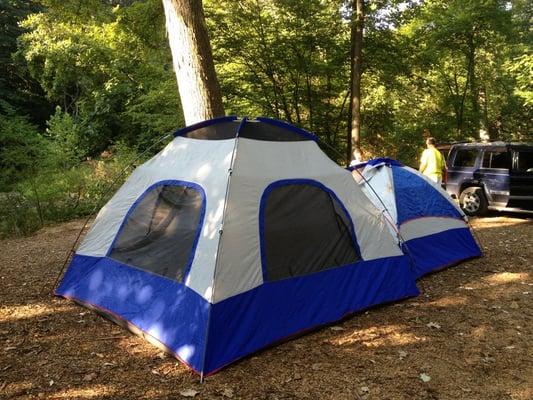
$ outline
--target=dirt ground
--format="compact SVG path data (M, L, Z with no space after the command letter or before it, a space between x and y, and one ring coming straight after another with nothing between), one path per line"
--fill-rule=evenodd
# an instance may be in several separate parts
M224 369L200 383L199 378L182 364L145 341L97 315L66 300L53 297L51 292L83 221L77 221L46 228L29 238L0 241L0 399L318 399L353 400L418 399L533 400L533 218L525 216L497 214L471 221L485 256L419 279L420 296L370 309L335 325L325 327L248 357Z

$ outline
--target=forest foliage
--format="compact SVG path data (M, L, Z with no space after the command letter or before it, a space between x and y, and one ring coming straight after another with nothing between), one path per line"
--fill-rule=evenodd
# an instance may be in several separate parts
M86 215L105 201L109 184L127 175L127 167L134 158L139 161L160 149L171 133L185 125L165 27L165 16L161 0L0 0L0 234L26 234L48 222ZM387 156L416 167L423 144L422 131L428 128L439 141L476 140L484 130L495 140L532 140L533 95L532 12L529 0L366 0L365 5L361 96L361 143L367 157ZM351 3L344 0L251 0L237 2L229 0L203 0L216 69L227 114L248 117L264 116L279 119L304 128L319 137L322 148L339 164L344 165L349 128Z

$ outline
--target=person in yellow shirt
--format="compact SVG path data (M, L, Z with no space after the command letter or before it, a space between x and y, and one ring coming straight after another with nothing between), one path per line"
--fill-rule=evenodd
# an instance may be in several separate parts
M434 137L428 137L426 140L426 144L427 148L423 152L421 158L420 164L419 171L428 177L433 181L438 184L442 183L443 174L446 169L446 163L444 157L440 151L435 147L436 142Z

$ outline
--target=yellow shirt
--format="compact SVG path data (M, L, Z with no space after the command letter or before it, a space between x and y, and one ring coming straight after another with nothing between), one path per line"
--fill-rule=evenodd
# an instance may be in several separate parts
M420 164L420 172L427 176L439 178L442 178L442 173L446 166L444 158L442 154L439 150L433 147L430 147L423 151Z

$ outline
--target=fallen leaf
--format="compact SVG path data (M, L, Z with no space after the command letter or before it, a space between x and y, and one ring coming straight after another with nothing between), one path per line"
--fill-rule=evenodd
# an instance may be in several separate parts
M370 392L370 388L366 386L362 386L364 387L361 387L360 391L362 392L360 393L368 393Z
M428 375L424 373L421 373L420 375L420 379L421 378L423 382L429 382L431 379L432 378Z
M84 376L83 381L89 382L93 380L97 377L97 374L93 372L93 373L88 374Z
M345 328L338 326L331 326L330 329L334 331L342 331L346 330Z
M195 397L199 392L195 390L191 389L187 389L180 392L180 395L184 397Z

